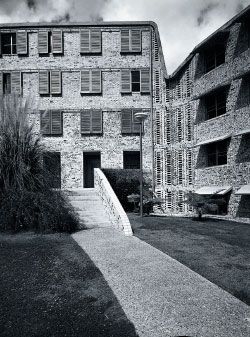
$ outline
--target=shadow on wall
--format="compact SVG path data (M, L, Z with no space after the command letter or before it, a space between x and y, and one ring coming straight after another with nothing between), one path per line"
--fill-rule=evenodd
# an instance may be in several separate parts
M236 163L243 163L250 162L250 134L246 134L242 136L240 143L238 152L236 158Z
M240 200L236 216L239 217L246 218L250 218L250 195L242 195Z

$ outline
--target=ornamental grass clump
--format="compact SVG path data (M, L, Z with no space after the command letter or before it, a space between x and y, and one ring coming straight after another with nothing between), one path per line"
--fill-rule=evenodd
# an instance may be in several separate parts
M42 158L45 150L41 142L40 136L34 132L34 126L29 121L30 104L22 99L11 95L0 98L0 231L18 231L23 230L71 232L77 229L78 225L78 219L73 209L69 204L66 197L61 190L51 190L51 172L48 173L44 167Z

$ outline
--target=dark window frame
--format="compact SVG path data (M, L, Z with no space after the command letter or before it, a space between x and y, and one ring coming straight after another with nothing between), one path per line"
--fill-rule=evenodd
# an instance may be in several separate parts
M140 169L140 151L134 150L135 151L131 150L132 151L123 151L123 169ZM131 164L131 162L129 161L129 157L130 155L132 159L136 159L136 161L135 162Z
M225 63L226 47L224 44L221 44L213 46L212 45L211 49L208 49L203 52L204 58L204 72L207 73L221 65Z
M220 90L214 93L208 95L204 97L205 113L205 120L209 120L220 116L226 114L227 110L227 102L228 90L224 89L225 90Z
M1 33L1 51L2 55L17 55L17 36L16 32L9 32L7 33ZM9 41L4 41L7 40L7 36L8 38L9 36L10 40L8 44L5 44ZM8 52L6 52L6 48L9 47L10 49L10 51Z
M229 139L228 139L220 141L211 143L212 144L208 144L204 145L206 146L207 167L211 167L215 166L226 165L227 163L227 157L229 145Z
M3 94L11 94L11 73L9 72L3 72Z
M139 70L131 70L131 79L130 77L131 83L131 92L139 92L140 94L141 90L141 71ZM136 76L139 76L139 79L135 79ZM138 89L135 89L136 88Z

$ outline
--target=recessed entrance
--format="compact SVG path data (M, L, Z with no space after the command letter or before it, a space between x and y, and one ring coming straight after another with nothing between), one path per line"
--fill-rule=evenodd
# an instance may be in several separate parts
M83 158L84 182L84 188L93 188L94 186L94 168L100 168L101 166L101 156L100 152L84 152L83 154Z

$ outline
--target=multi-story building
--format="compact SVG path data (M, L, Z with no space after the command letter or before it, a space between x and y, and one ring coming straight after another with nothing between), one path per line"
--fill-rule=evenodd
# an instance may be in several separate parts
M153 118L156 109L163 111L165 107L162 90L166 72L157 25L151 22L113 22L95 24L49 23L0 24L1 49L0 54L0 90L2 94L17 93L30 100L32 107L32 119L35 125L35 130L42 133L44 143L50 154L44 158L45 165L51 166L55 174L54 186L65 188L77 188L93 186L93 167L112 168L139 168L139 123L133 118L136 112L144 110L149 114L144 124L143 145L144 169L152 181L153 177Z
M250 80L250 6L239 14L198 45L171 76L167 76L157 25L151 22L122 22L82 24L67 23L11 24L0 25L0 90L2 94L15 93L21 94L32 102L32 117L37 132L43 134L43 141L51 156L44 156L44 163L56 172L55 187L76 188L93 186L93 167L112 168L139 168L139 125L133 117L136 112L144 110L149 114L144 124L143 143L143 169L151 180L154 191L166 201L158 210L167 214L186 214L192 212L191 207L183 202L188 191L195 191L199 194L222 198L226 201L226 206L220 207L219 213L237 217L250 217Z
M156 146L156 158L155 170L159 178L156 182L156 190L159 195L166 199L165 212L173 214L182 214L191 211L187 204L183 202L187 191L194 191L202 195L209 195L213 198L223 198L227 204L221 206L217 212L235 217L250 218L250 212L250 83L249 79L250 69L250 6L240 13L197 46L173 74L166 79L166 112L158 126L163 132Z

